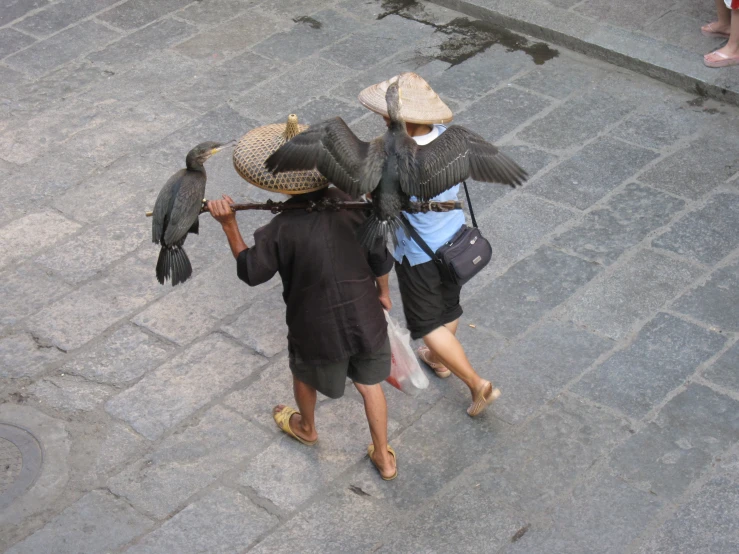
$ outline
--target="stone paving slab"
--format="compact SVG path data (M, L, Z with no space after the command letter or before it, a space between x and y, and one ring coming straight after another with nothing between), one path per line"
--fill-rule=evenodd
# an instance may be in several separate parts
M573 295L563 309L561 316L589 329L614 339L622 339L637 321L647 316L654 310L661 308L667 300L673 297L703 274L703 270L687 262L666 257L654 250L639 250L633 258L625 261L608 274L603 274L579 292ZM642 287L641 283L649 283L650 287Z
M715 458L739 440L739 401L698 385L691 385L667 403L654 421L613 452L610 465L625 479L647 490L674 501L687 489L690 482L706 470Z
M151 527L153 522L140 514L123 501L106 492L93 490L54 519L44 528L10 549L7 554L17 554L47 552L57 552L61 554L76 554L80 552L102 552L118 548L144 532Z
M718 334L666 314L660 313L642 329L633 342L624 350L617 352L595 370L582 378L571 390L605 405L611 406L634 418L643 417L671 391L676 388L692 375L700 365L722 349L726 339Z
M256 506L245 496L235 491L224 488L215 488L202 498L189 505L162 526L144 537L133 546L124 551L130 554L162 554L176 552L180 554L194 554L203 552L227 554L242 550L250 545L258 537L277 524L279 520L262 508Z
M678 311L722 329L735 332L739 331L739 312L735 309L739 300L739 261L716 270L704 284L686 292L679 298L673 302L674 308Z
M649 520L656 516L662 504L660 500L648 492L637 490L621 480L609 475L599 476L575 487L570 498L553 514L550 526L541 528L534 524L521 539L505 550L506 552L541 553L599 552L616 554L625 551L627 547L645 528Z
M126 421L135 429L150 440L156 439L207 403L213 393L222 392L251 375L252 371L265 364L266 360L249 352L221 336L211 335L162 366L107 403L105 408L109 413ZM225 365L224 356L231 361Z
M715 477L708 482L660 528L657 534L636 552L664 553L677 551L730 552L739 549L739 529L735 515L739 500L739 483L725 477Z
M231 411L216 405L205 413L196 424L166 438L153 453L130 465L107 483L113 493L128 499L133 505L156 518L163 519L175 511L191 496L207 486L232 467L266 447L271 438L267 433Z

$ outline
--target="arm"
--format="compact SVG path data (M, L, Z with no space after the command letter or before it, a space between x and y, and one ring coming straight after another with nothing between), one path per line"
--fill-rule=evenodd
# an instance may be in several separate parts
M220 223L229 243L234 258L238 259L240 253L248 248L244 241L237 224L235 213L230 206L234 201L228 196L223 194L223 200L208 201L208 209L214 219Z
M378 297L383 307L389 312L392 308L392 301L390 296L389 281L389 273L375 278L376 287L378 291Z

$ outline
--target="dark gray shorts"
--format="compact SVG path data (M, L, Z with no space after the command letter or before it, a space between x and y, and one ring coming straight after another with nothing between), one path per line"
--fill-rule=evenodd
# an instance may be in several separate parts
M343 396L347 377L358 384L371 385L380 383L389 377L391 365L391 353L389 340L387 338L382 347L374 352L354 355L347 359L318 365L305 362L291 351L289 355L289 366L295 378L299 381L311 386L329 398L339 398Z
M402 265L395 261L395 268L407 326L413 340L419 339L445 324L450 323L460 318L463 312L460 303L461 286L442 281L439 271L433 261L426 262L412 267L405 256Z

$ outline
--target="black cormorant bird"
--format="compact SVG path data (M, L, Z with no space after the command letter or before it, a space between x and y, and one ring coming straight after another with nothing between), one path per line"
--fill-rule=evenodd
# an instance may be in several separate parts
M316 169L337 187L353 197L372 192L373 214L358 231L361 244L370 247L379 235L386 238L389 233L394 243L397 229L406 227L398 214L408 206L411 195L426 202L469 177L479 181L501 183L515 187L527 179L527 173L513 161L481 136L461 126L453 125L428 145L419 145L408 135L405 122L400 115L401 95L397 80L388 86L386 94L387 111L390 121L387 132L369 142L359 140L342 119L338 117L313 125L282 146L265 161L266 167L275 174L283 171Z
M206 185L206 175L203 163L211 156L231 143L204 142L194 147L186 156L186 167L172 175L160 191L153 210L152 239L154 243L162 244L156 268L156 276L161 285L170 278L173 286L185 281L192 275L192 267L183 246L188 233L198 233L199 221Z

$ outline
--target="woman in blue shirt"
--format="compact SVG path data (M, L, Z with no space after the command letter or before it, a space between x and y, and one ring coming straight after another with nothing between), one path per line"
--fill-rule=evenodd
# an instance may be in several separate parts
M459 319L463 312L460 303L460 286L444 282L435 264L418 244L401 232L398 236L398 245L393 254L407 326L414 340L422 338L425 345L418 349L418 356L432 368L438 377L445 378L453 374L460 378L470 389L473 401L466 412L473 417L479 415L501 392L490 382L480 377L471 365L456 335ZM428 144L445 131L444 124L452 119L452 113L424 79L414 73L402 73L398 78L402 99L401 113L406 123L408 133L420 145ZM405 214L412 226L434 252L451 238L466 221L461 209L448 212L431 212L424 214ZM389 124L385 96L389 80L366 88L360 93L359 100L366 107L383 116ZM460 184L437 196L434 200L457 200Z

